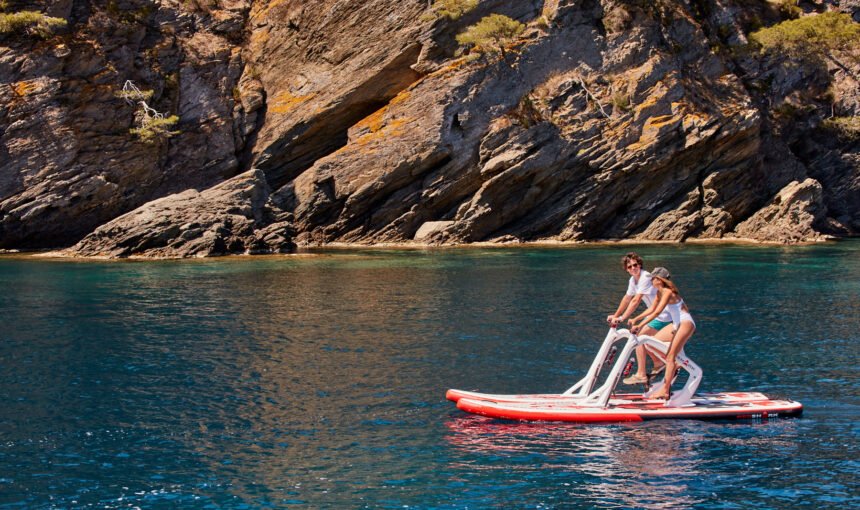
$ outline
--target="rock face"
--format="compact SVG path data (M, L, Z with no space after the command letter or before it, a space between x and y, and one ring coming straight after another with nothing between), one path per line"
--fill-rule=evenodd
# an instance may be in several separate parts
M40 10L69 19L69 29L47 40L5 35L0 45L0 95L0 248L31 248L74 245L70 254L116 256L191 256L230 253L280 252L297 245L403 243L453 244L486 241L636 239L678 241L727 237L797 243L860 233L860 142L849 132L836 136L826 117L860 117L860 65L852 50L790 67L784 59L741 50L752 23L779 21L780 12L765 1L751 8L748 2L484 1L456 21L432 15L425 1L322 0L312 6L299 0L166 3L124 0L102 9L74 2L38 4ZM150 145L130 135L135 110L115 95L127 78L152 91L154 108L179 115L179 134ZM502 52L459 55L455 35L493 11L527 23L526 31Z
M203 192L189 190L153 201L98 228L70 250L75 254L92 257L125 257L134 256L158 258L223 255L230 253L282 253L292 251L295 247L290 240L294 236L287 218L280 217L268 206L269 189L264 176L259 170L251 170Z
M230 39L231 32L214 21L220 14L236 17L239 35L249 8L248 3L236 2L222 11L206 12L191 2L169 9L151 0L116 0L101 6L96 2L12 2L8 10L37 10L68 19L68 28L48 40L17 34L0 35L0 248L36 248L70 245L100 225L155 198L178 191L210 187L238 173L243 137L233 124L241 124L243 111L231 95L243 68L241 52ZM141 88L154 91L149 104L160 112L179 115L180 136L148 144L131 134L136 107L116 96L128 79Z
M801 182L792 182L779 192L770 203L736 227L734 234L743 238L791 243L800 241L817 240L823 238L814 228L823 220L826 210L822 198L822 187L818 182L811 178Z

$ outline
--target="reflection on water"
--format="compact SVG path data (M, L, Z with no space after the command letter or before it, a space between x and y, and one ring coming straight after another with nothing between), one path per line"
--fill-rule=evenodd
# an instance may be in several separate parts
M751 390L789 396L807 404L804 419L754 424L721 424L673 421L618 425L531 424L494 421L464 414L443 398L448 387L507 393L563 391L582 376L605 333L604 318L626 287L616 259L628 248L456 250L405 252L339 252L322 256L154 263L88 264L0 259L0 400L0 508L150 508L415 507L426 508L561 507L731 508L792 506L799 498L817 507L857 506L858 374L860 244L844 244L802 248L642 247L647 260L671 267L700 327L686 351L704 367L703 391Z
M488 477L505 477L510 471L522 479L552 471L555 480L561 480L570 499L588 502L588 506L619 508L687 508L724 502L731 498L715 497L720 491L761 481L763 473L750 474L750 458L774 457L790 459L797 455L800 439L796 423L781 420L754 424L695 422L654 422L597 426L565 423L519 423L463 414L445 422L449 430L446 441L466 454L465 459L454 462L456 469L469 472L489 472ZM772 491L771 497L789 502L799 491ZM514 463L515 459L527 457L529 462ZM506 461L487 462L487 457ZM778 466L774 474L778 476L782 468Z
M527 471L562 468L577 485L571 491L595 504L619 507L688 508L703 501L689 491L685 479L701 476L698 470L701 460L695 448L701 437L691 436L678 436L676 430L657 427L645 429L639 426L586 426L575 424L549 423L514 423L469 416L450 420L447 424L452 432L448 438L451 444L470 452L484 454L491 452L506 455L514 455L526 452L539 452L541 459L533 464L519 467ZM506 470L508 466L500 464L465 463L462 468L478 470Z

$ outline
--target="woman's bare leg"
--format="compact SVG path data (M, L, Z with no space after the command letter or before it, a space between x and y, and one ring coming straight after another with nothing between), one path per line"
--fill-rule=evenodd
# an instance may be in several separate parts
M652 335L655 339L668 344L671 343L673 336L673 324L668 324L670 325L665 326L659 331ZM660 359L653 353L650 351L647 353L651 356L654 367L656 368L663 365L665 363Z
M676 359L677 353L681 351L686 343L695 331L695 326L690 322L684 320L680 325L671 342L666 359L666 369L664 375L663 387L658 394L653 395L652 398L668 398L670 393L670 387L673 379L676 366Z

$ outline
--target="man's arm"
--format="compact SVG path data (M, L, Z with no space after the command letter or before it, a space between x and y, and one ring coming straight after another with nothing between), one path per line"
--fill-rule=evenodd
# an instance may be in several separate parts
M642 298L638 295L633 296L625 294L618 307L616 311L612 314L607 317L607 322L611 323L616 322L621 322L631 313L628 309L632 301L636 298L636 305L638 305L639 299ZM619 315L624 311L624 316ZM632 310L635 310L635 306L634 306Z
M624 321L628 317L634 313L642 299L643 295L641 294L637 294L631 297L623 315L619 317L619 321Z

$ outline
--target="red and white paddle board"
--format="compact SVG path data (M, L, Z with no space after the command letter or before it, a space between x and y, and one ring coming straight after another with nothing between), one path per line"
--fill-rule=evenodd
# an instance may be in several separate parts
M692 399L693 405L682 407L666 407L664 400L643 399L641 395L634 395L630 398L612 398L606 408L579 405L570 397L560 398L556 395L531 395L532 400L502 401L485 398L468 398L461 395L456 400L458 408L467 412L494 418L514 420L580 422L625 422L661 419L731 420L744 419L765 419L800 416L803 408L800 403L788 400L772 400L759 393L714 393L698 395Z

